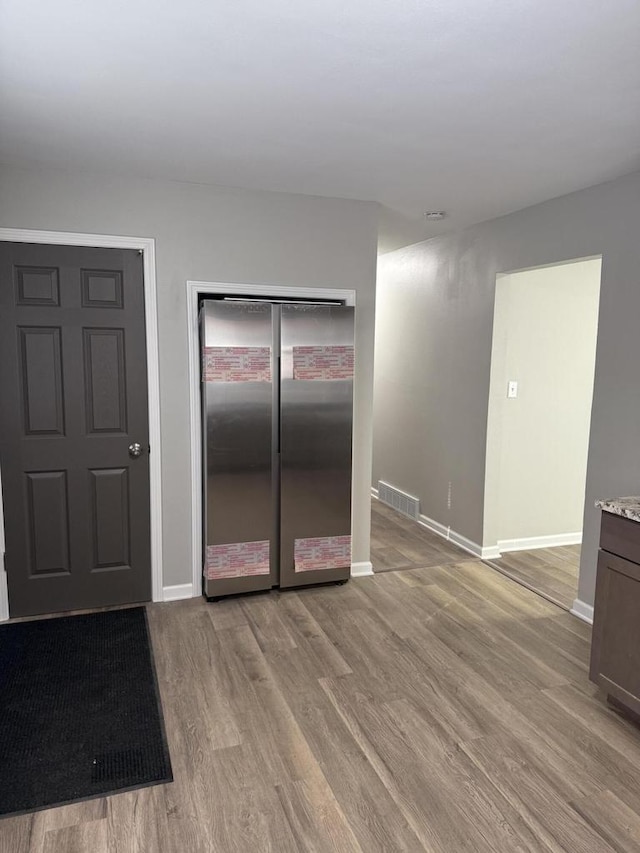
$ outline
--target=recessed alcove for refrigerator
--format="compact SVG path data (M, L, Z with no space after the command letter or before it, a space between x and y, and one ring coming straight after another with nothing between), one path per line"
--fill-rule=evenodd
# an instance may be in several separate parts
M351 562L351 480L354 347L354 309L345 305L302 302L288 303L235 299L202 301L199 311L202 354L203 466L203 589L208 598L275 587L291 587L348 580Z

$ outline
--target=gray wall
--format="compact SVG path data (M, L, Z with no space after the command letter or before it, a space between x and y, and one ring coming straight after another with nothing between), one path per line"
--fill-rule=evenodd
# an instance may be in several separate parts
M357 290L354 521L353 560L369 561L371 449L371 423L377 210L374 204L297 195L253 192L192 184L138 180L52 170L17 170L0 168L0 226L8 227L127 235L156 238L161 397L164 585L191 582L189 414L187 367L186 279L293 286L349 288Z
M486 436L494 298L497 273L603 254L599 326L587 480L579 596L585 603L593 603L600 513L592 505L597 497L640 494L640 172L624 178L574 193L463 231L383 255L379 261L374 419L374 484L381 478L421 497L422 512L477 543L482 543ZM452 507L447 508L447 489L451 481Z

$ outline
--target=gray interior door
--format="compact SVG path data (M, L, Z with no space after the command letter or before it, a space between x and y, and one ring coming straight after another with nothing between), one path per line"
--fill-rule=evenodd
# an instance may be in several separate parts
M350 574L351 556L351 501L354 338L354 309L346 306L298 305L289 304L281 306L281 354L280 439L281 499L280 587L288 587L348 579Z
M10 616L20 616L149 600L151 591L148 442L148 414L142 258L138 251L6 243L0 243L0 464L4 504Z

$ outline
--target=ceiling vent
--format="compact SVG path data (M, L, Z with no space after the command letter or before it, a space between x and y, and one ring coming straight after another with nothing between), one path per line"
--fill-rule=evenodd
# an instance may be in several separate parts
M415 520L419 520L420 510L419 499L400 490L383 481L378 481L378 497L380 501L401 513Z

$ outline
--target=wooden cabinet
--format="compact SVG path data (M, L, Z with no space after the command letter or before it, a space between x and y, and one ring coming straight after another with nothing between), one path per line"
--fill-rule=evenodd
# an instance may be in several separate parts
M640 523L603 511L598 561L590 673L590 678L607 692L609 699L640 715Z

